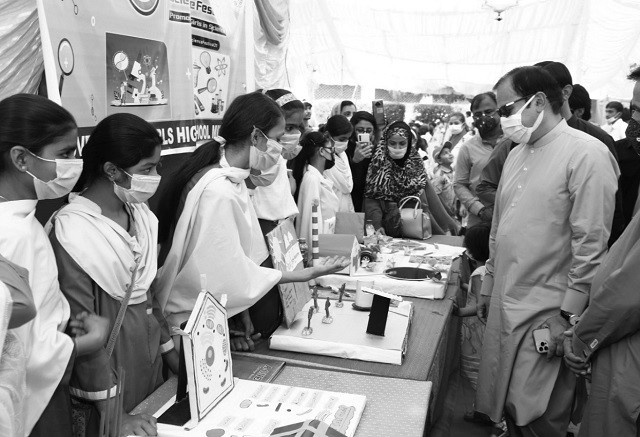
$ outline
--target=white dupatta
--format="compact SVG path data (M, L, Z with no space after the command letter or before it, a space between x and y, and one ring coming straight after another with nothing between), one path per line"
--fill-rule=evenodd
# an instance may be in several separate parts
M102 214L99 206L90 200L80 195L70 197L70 203L59 210L52 219L56 237L62 246L82 269L104 290L112 297L121 302L130 284L133 271L138 265L134 288L128 305L138 304L147 301L147 292L156 276L157 264L158 220L145 203L127 203L132 217L132 223L136 229L136 236L131 236L124 228Z
M282 275L280 271L258 266L269 255L243 177L245 171L228 165L224 159L220 161L223 168L213 168L205 173L188 194L174 232L172 244L166 260L158 275L158 299L171 325L176 326L187 320L201 289L200 275L204 273L207 277L207 289L219 300L224 293L228 295L227 311L229 318L250 307L278 283Z

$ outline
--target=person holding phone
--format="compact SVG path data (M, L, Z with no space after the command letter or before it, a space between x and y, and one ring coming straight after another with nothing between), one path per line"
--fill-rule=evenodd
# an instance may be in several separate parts
M346 152L351 170L353 183L353 188L351 194L355 212L363 212L364 193L368 168L378 138L377 134L378 128L375 118L371 113L364 111L358 111L353 116L350 121L354 128L348 143Z

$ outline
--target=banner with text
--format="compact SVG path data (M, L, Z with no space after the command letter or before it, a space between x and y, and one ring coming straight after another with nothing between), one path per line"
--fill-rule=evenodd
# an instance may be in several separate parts
M191 150L198 144L215 136L229 101L245 90L229 78L234 74L241 74L246 65L246 55L242 43L245 39L244 0L129 0L90 2L77 0L57 1L38 0L39 13L49 97L59 102L74 115L79 127L78 147L81 151L95 125L106 116L121 112L133 113L152 123L164 138L163 155Z

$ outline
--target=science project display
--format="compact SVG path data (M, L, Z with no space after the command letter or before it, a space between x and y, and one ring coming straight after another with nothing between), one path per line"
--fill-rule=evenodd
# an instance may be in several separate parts
M302 256L299 246L294 226L291 219L287 219L266 235L274 268L284 272L290 272L304 269ZM296 315L311 297L308 282L297 282L295 283L278 284L281 299L283 308L283 318L286 326L290 326L293 322Z
M229 347L229 333L225 307L206 291L201 291L189 319L182 331L183 354L177 394L154 415L158 418L158 436L197 436L247 436L296 435L294 430L315 429L313 436L354 436L367 399L363 396L236 379L232 377L232 360ZM188 412L182 421L177 420L173 410L185 408L184 393L180 393L180 381L186 377L188 389Z
M402 302L402 297L365 287L366 292L374 295L373 299L374 303L370 312L357 310L354 305L339 305L341 298L332 302L328 297L316 316L317 298L309 301L297 315L292 325L288 328L281 326L275 331L270 340L270 349L339 357L400 365L405 354L409 328L413 310L412 302ZM392 299L396 304L391 307Z

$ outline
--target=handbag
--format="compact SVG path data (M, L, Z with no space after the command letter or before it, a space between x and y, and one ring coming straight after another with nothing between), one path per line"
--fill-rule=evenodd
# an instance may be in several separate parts
M431 222L428 212L424 212L422 208L422 203L419 197L415 196L407 196L400 201L399 205L402 233L403 237L422 240L430 238L432 235ZM405 204L410 201L415 201L416 203L415 208L404 208Z

